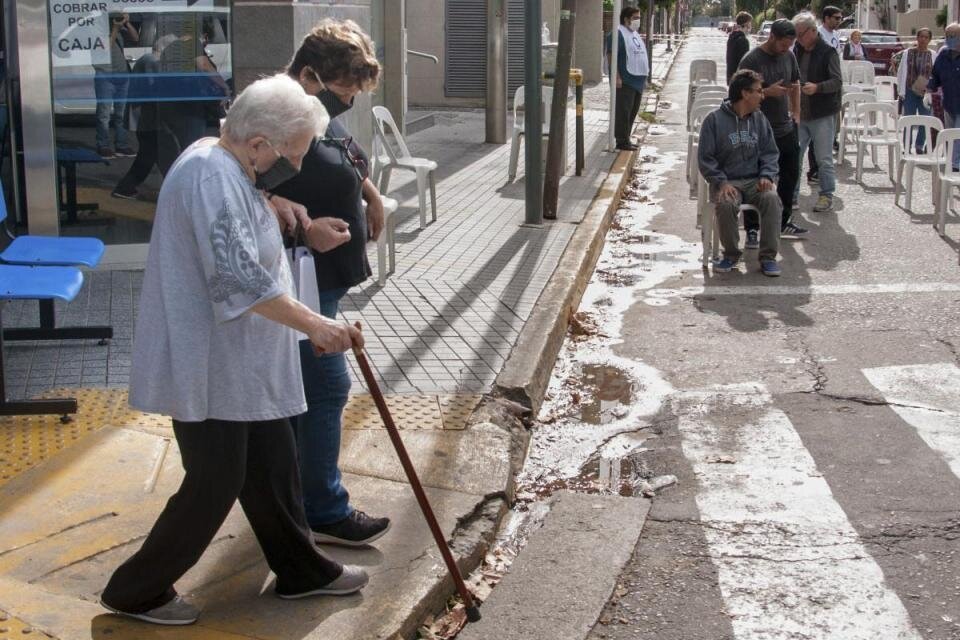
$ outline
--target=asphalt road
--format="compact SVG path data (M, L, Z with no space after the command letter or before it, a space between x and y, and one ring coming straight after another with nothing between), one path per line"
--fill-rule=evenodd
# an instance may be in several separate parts
M687 70L693 58L710 57L722 64L725 40L712 30L697 30L679 56L665 90L661 127L648 137L635 203L657 209L647 225L622 232L609 251L641 276L620 281L634 299L623 313L613 354L622 361L645 365L657 381L634 379L636 392L667 386L659 410L636 424L649 438L636 456L649 475L674 474L679 483L657 493L633 558L590 638L638 638L663 640L858 639L960 639L960 267L956 264L960 226L954 217L943 240L934 232L929 173L918 171L913 213L896 206L882 150L879 170L868 160L863 185L854 184L851 151L839 171L834 212L811 213L816 195L803 183L798 222L812 230L806 240L784 239L781 245L783 276L774 280L759 273L755 252L747 252L742 271L716 275L700 269L695 210L684 176Z

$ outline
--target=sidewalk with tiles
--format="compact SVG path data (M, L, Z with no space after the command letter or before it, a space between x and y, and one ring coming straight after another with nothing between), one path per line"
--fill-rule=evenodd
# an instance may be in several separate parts
M537 228L521 226L524 218L523 167L514 182L507 181L509 146L484 144L483 111L438 111L435 125L407 138L413 154L437 160L438 221L420 230L415 182L396 173L388 195L399 200L396 271L382 288L373 280L351 291L343 303L344 318L363 322L371 361L446 535L457 541L460 558L475 557L481 541L462 538L474 519L502 503L512 479L511 456L515 442L507 429L472 417L472 413L493 384L576 229L618 156L606 152L605 85L589 89L585 116L587 165L581 177L573 176L573 143L569 144L569 169L561 184L559 220ZM58 325L111 324L116 336L107 346L91 342L5 343L7 395L30 398L66 389L80 398L80 412L72 423L62 425L55 416L0 419L0 591L0 622L19 619L57 638L142 638L144 627L105 614L96 601L110 571L136 548L183 474L168 418L131 411L126 403L133 329L142 278L140 271L89 272L82 294L69 305L57 305ZM362 595L282 604L272 596L267 569L240 509L235 509L202 560L177 585L205 609L199 624L186 630L150 629L150 637L205 638L388 638L399 632L407 638L423 616L439 607L451 592L442 563L377 414L355 370L353 394L345 415L341 462L347 486L360 508L394 518L394 529L373 548L359 551L324 548L338 560L365 565L372 579ZM4 307L4 326L36 326L39 318L36 303L18 302ZM668 58L658 44L653 67L666 67Z

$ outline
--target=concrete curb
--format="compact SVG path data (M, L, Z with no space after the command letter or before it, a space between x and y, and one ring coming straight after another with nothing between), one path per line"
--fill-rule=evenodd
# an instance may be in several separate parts
M577 309L605 242L605 237L620 202L621 193L632 176L639 151L620 152L582 220L565 249L557 268L541 294L510 355L494 384L492 395L506 398L526 406L535 414L542 403L552 370L565 336L570 317ZM686 44L684 40L673 52L664 72L652 79L662 85L668 76L681 48ZM656 112L660 98L659 92L648 99L644 110ZM646 137L647 125L643 122L640 133L641 141Z

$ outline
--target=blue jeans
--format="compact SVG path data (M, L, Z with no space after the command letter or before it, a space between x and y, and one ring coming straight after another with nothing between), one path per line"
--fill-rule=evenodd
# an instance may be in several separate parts
M903 103L903 111L902 115L923 115L927 116L931 115L931 110L927 108L923 104L923 97L916 94L911 90L907 89L904 96ZM925 145L925 129L919 128L915 142L915 148L917 152L922 152Z
M960 125L960 118L944 109L944 124L946 128L954 128ZM960 144L954 143L952 163L954 168L960 167Z
M340 449L342 413L348 399L351 383L344 353L328 353L316 356L308 339L299 343L303 382L308 410L293 421L297 443L305 510L308 523L313 527L334 523L349 516L353 510L349 503L349 494L342 484L338 461ZM330 318L335 318L340 300L346 293L347 289L320 291L320 313Z
M836 116L830 115L812 120L801 122L798 127L798 134L801 162L806 153L808 145L812 143L818 167L819 181L819 191L821 195L832 196L835 190L836 182L833 155L833 141L835 136ZM795 197L799 191L799 179L795 191Z
M110 135L111 127L115 133L116 146L122 149L129 148L128 133L124 126L124 118L128 85L128 78L122 74L112 74L98 71L95 75L94 82L96 101L96 143L99 148L111 148Z

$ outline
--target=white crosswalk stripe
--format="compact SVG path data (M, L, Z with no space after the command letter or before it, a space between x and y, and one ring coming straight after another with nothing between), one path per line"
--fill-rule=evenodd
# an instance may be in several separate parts
M960 368L951 363L930 364L871 368L862 370L870 383L880 391L896 413L906 422L915 428L925 443L944 458L955 475L960 477Z
M699 483L696 500L712 560L717 567L720 586L737 640L896 640L920 639L900 598L885 584L882 570L867 551L787 416L772 405L769 393L760 385L734 385L678 394L682 449L695 471Z

